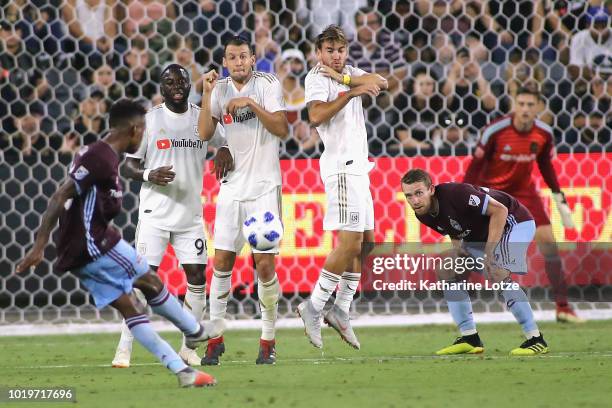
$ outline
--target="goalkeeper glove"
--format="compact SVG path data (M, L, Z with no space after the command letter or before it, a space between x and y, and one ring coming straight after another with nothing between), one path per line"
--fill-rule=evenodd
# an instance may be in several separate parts
M570 229L575 229L575 225L571 217L571 211L567 203L565 196L563 192L556 193L552 193L552 197L556 203L558 210L561 216L562 222L564 227Z

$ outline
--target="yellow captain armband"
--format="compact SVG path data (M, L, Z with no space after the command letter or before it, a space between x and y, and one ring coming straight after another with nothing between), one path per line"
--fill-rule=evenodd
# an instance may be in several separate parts
M343 79L342 83L347 86L349 86L351 82L351 76L347 75L343 75Z

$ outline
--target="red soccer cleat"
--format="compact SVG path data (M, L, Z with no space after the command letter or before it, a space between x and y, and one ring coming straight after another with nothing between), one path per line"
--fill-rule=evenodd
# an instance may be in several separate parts
M557 305L556 310L556 318L557 322L564 323L583 323L586 321L578 316L575 312L572 307L566 304L567 305L561 306Z
M177 375L180 387L184 388L195 387L207 387L216 385L217 383L216 379L211 375L204 372L199 371L189 368L177 373Z

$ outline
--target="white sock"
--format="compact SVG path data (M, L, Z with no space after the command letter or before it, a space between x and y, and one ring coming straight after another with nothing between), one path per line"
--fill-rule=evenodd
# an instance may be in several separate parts
M194 317L199 323L203 318L206 307L206 285L194 285L187 283L187 289L184 300L183 305L183 309L187 311L194 316ZM183 343L181 348L186 348L185 343L185 337L183 337Z
M230 294L231 284L231 277L232 271L218 271L215 268L210 286L210 320L220 319L224 319L225 317L227 306L227 302Z
M313 290L310 298L314 309L318 312L322 311L329 298L334 291L340 279L340 276L327 271L324 269L322 269L320 276Z
M277 318L278 306L278 301L280 294L280 287L276 273L271 281L263 282L258 278L258 295L261 312L262 328L262 332L261 339L266 340L273 340L275 337L275 323Z
M351 303L355 294L360 280L361 274L354 272L344 272L341 277L338 285L338 289L336 293L335 305L348 314L350 309Z
M127 326L124 319L122 325L121 336L118 344L117 349L127 350L131 353L133 341L134 341L134 337L131 331ZM133 291L138 300L146 307L147 306L147 302L145 297L141 290L133 287Z
M197 321L201 321L203 319L204 313L206 309L206 284L200 285L193 285L188 283L184 301L183 308L189 311L195 317Z

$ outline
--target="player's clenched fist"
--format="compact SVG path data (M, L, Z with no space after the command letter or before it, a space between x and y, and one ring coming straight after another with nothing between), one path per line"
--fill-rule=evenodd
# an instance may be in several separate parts
M175 172L171 170L173 166L172 165L168 166L163 166L153 170L152 169L148 176L148 181L152 183L157 185L164 186L174 180L175 176Z
M237 110L251 105L254 101L251 98L247 97L238 97L240 98L235 98L229 101L226 108L226 112L232 115L236 115L237 114Z
M203 91L206 93L210 93L214 88L219 75L216 71L212 70L202 76L201 78L203 85Z

